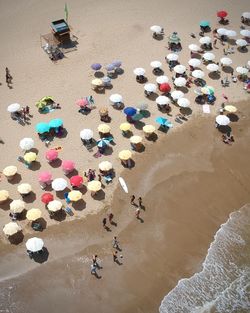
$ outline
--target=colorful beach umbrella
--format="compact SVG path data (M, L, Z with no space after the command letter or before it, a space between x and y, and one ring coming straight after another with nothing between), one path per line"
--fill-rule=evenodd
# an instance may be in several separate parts
M52 119L49 123L49 127L52 128L57 128L62 126L63 124L63 120L59 118L55 118L57 119Z
M119 158L122 160L129 160L132 156L132 154L130 150L123 150L119 152Z
M24 157L23 157L26 162L30 163L36 161L37 157L37 154L33 152L27 152L29 153L25 153Z
M43 194L42 193L41 200L42 202L46 204L50 203L49 202L54 200L54 198L53 194L52 194L48 192Z
M104 138L97 141L97 146L100 148L104 148L108 146L110 142L110 141Z
M98 131L101 133L105 133L103 134L108 133L109 133L111 129L109 125L105 124L100 124L98 127Z
M49 202L47 206L48 210L52 212L56 212L60 210L61 210L62 206L62 205L61 201L57 200L52 200L54 201Z
M99 192L97 191L101 190L101 182L99 181L93 180L89 182L88 181L87 189L92 192Z
M41 122L42 123L38 123L36 126L36 129L37 133L38 133L42 134L47 132L51 129L50 128L49 124Z
M206 20L202 20L199 25L202 27L210 27L210 22Z
M95 71L97 71L101 69L102 67L103 66L99 63L95 63L91 65L91 68Z
M162 92L167 93L171 91L171 87L169 83L164 83L160 84L159 90Z
M9 177L14 176L17 172L17 167L15 166L10 165L12 166L8 166L4 168L2 173L7 177Z
M88 102L86 98L80 98L82 99L78 99L76 102L76 105L81 106L79 107L84 107L88 105Z
M227 11L223 10L217 12L217 17L221 18L225 18L228 14Z
M33 148L35 144L33 139L31 138L23 138L19 143L19 145L22 150L26 150L26 151L31 149Z
M232 113L233 113L237 112L237 108L235 106L231 105L226 105L224 108L227 112Z
M143 127L143 131L148 134L150 134L154 132L155 131L155 127L152 125L146 125L144 126Z
M36 208L31 208L33 209L28 210L26 214L26 218L30 221L34 221L38 219L42 216L42 213L40 209Z
M122 111L128 116L132 116L136 114L137 110L135 108L131 107L127 107Z
M38 178L39 182L46 183L51 181L52 179L52 175L51 173L47 171L42 171L44 172L40 172L38 176Z
M50 162L56 160L58 157L58 151L54 149L49 149L51 150L47 150L45 154L46 159Z
M138 144L142 142L142 137L137 135L133 135L135 136L130 137L130 142L134 144Z
M121 67L122 63L120 60L114 60L114 62L113 60L111 64L115 66L117 68Z
M131 128L131 124L126 122L121 124L120 125L120 130L125 131L129 131Z
M24 194L29 194L32 190L32 188L30 184L26 183L24 183L20 184L17 188L18 192L21 194L26 195Z
M82 199L82 194L81 192L77 190L72 190L74 191L70 191L68 194L68 199L69 197L70 201L75 202L80 201L78 200Z
M111 71L113 71L115 69L115 65L113 64L109 64L105 67L108 72Z
M154 120L159 124L162 125L166 125L165 124L167 120L166 118L162 117L158 117Z
M25 208L25 202L21 200L17 199L19 200L13 200L10 204L10 211L13 213L21 213Z
M0 190L0 203L4 202L5 201L9 198L9 192L6 190Z
M82 185L83 181L83 177L78 175L74 175L76 176L72 176L70 179L70 182L71 186L76 187L80 187Z
M9 222L11 223L5 224L4 228L3 226L3 231L5 235L10 236L11 236L19 232L22 228L18 224L14 222Z
M56 191L63 191L67 186L67 181L63 178L57 178L53 180L52 183L52 188Z
M62 165L61 165L63 170L68 171L73 171L71 170L75 169L75 163L71 160L64 160L63 162L62 160Z
M110 171L113 167L112 163L108 161L104 161L98 164L100 165L98 166L101 171Z

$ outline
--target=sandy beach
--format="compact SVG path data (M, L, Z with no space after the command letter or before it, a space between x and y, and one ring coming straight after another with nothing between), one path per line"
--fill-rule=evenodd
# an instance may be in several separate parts
M1 145L0 163L2 169L9 164L18 166L19 178L10 183L3 177L0 183L2 189L8 190L12 199L18 199L17 184L27 182L33 186L34 198L26 204L26 208L39 207L47 224L46 230L38 233L32 230L27 220L20 221L24 236L23 242L12 246L1 232L0 264L0 312L42 312L53 308L53 312L158 312L162 300L177 284L179 280L200 271L210 245L221 224L226 222L230 214L250 202L249 181L249 95L243 89L243 82L237 82L224 89L220 86L220 79L214 80L206 76L207 84L214 87L217 99L215 105L210 106L211 114L202 114L202 107L194 102L193 86L185 95L191 102L192 113L182 125L175 123L175 117L180 109L172 104L172 116L165 116L175 125L167 134L157 130L158 141L154 142L144 139L145 151L141 153L133 152L135 168L124 170L118 157L119 150L130 149L129 140L121 135L119 125L126 120L125 114L110 107L109 96L116 92L123 96L125 106L133 106L144 101L148 104L149 117L143 119L143 123L156 125L155 118L161 115L154 101L145 98L142 85L136 83L133 71L134 67L144 67L149 82L155 83L155 77L149 65L152 60L162 61L165 75L172 77L164 58L169 52L166 48L167 38L159 41L153 39L149 29L151 25L158 24L164 26L166 37L174 31L178 32L184 49L179 54L181 63L186 65L190 57L189 44L199 42L189 36L192 31L198 36L200 19L210 20L213 29L219 27L215 12L222 8L229 12L230 23L227 28L239 31L241 13L248 10L248 1L242 1L238 4L221 1L219 5L216 1L197 3L193 0L184 5L162 1L155 3L112 1L108 3L72 1L68 2L69 22L78 41L77 51L69 53L64 59L53 64L40 46L39 35L49 32L49 22L64 16L64 3L60 1L37 3L30 1L1 3L1 35L4 48L0 53L2 61L1 72L1 137L5 143ZM73 206L74 216L61 221L52 220L40 199L42 192L37 179L40 170L51 170L54 178L65 177L60 167L52 168L46 161L44 156L47 149L35 134L35 124L41 121L48 121L53 118L62 118L67 132L66 138L55 139L50 147L63 146L59 155L61 160L70 159L75 161L77 170L80 175L89 168L98 169L99 161L110 160L115 168L115 177L111 184L104 183L102 197L93 199L87 189L83 189L83 201ZM94 138L99 139L97 127L100 122L98 108L107 104L112 119L110 125L115 144L108 155L97 158L82 145L79 134L84 127L94 130ZM94 78L90 65L95 62L106 64L116 59L122 60L123 73L112 80L113 88L101 95L91 91L90 81ZM221 139L221 134L213 125L222 101L224 92L231 103L237 107L238 121L230 124L236 142L231 146L224 144ZM39 161L30 171L16 160L22 153L18 142L24 137L33 137ZM48 252L47 259L41 264L29 259L26 254L25 241L34 235L43 239ZM29 125L21 126L11 119L5 108L13 102L29 105L33 116ZM45 95L51 95L63 107L48 114L39 114L34 104ZM90 94L94 96L96 107L88 116L80 115L74 101ZM135 209L129 204L131 193L142 197L145 208L141 210L141 221L135 218ZM113 263L111 239L117 234L122 250L119 254L120 265ZM237 52L229 57L233 59L233 67L246 65L250 54ZM102 268L98 272L100 280L90 275L91 256L96 253ZM101 220L111 211L118 226L111 226L109 231L103 230ZM0 206L0 228L10 221L8 203ZM13 77L13 89L9 89L4 82L4 70L7 65ZM118 176L124 177L130 192L126 195L118 183ZM134 135L143 135L142 125L135 124L132 129ZM222 46L218 44L219 49L212 51L218 60L222 57ZM175 312L193 312L185 309ZM222 71L221 79L228 75ZM207 74L204 64L202 68Z

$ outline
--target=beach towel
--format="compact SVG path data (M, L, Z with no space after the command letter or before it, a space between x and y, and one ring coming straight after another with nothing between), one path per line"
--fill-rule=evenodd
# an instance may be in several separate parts
M203 109L203 113L209 114L210 112L210 106L208 104L204 104L202 107Z
M50 149L55 150L59 152L62 151L63 147L61 146L57 146Z

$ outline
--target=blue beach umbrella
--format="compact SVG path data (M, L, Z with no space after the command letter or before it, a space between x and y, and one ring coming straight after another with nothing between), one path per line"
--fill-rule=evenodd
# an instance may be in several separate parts
M63 123L62 119L53 119L49 122L49 126L52 128L56 128L59 127L63 125Z
M95 63L91 65L91 68L96 71L100 70L102 67L102 65L98 63Z
M203 27L209 27L210 26L210 22L205 20L204 20L200 22L200 26Z
M121 61L117 60L116 60L112 62L112 66L113 65L116 67L121 67L122 63Z
M109 64L106 66L106 70L109 71L113 71L115 69L115 65L113 64Z
M101 148L108 146L109 142L109 140L104 139L100 139L102 140L97 141L97 146Z
M155 121L159 124L161 125L165 125L167 121L167 119L162 117L157 117Z
M131 107L127 107L122 111L128 116L134 116L137 112L137 110L135 108Z
M50 129L50 128L49 124L41 122L42 123L38 123L35 128L36 128L37 133L40 133L41 134L49 131Z

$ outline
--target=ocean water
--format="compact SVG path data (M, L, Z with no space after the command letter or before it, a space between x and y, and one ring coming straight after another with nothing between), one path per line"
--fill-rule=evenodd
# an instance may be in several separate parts
M195 274L189 278L180 280L175 288L166 295L163 300L159 309L160 313L219 313L250 313L250 205L245 205L238 211L232 213L226 223L222 225L216 234L205 259L201 272Z

